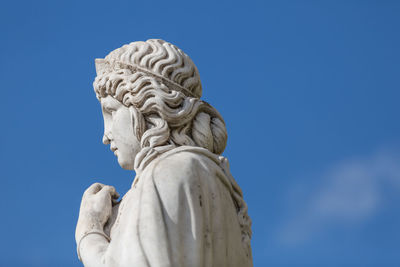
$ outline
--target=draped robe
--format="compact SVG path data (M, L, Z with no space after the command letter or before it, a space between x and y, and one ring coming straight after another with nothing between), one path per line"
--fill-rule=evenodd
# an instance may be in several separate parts
M114 209L116 218L111 228L110 235L111 239L104 258L106 266L121 267L252 267L252 259L250 247L246 247L238 217L238 208L231 194L237 185L230 175L228 166L221 163L227 159L214 154L203 148L185 146L176 148L164 153L152 160L141 170L137 170L137 175L131 188L123 198L119 206Z

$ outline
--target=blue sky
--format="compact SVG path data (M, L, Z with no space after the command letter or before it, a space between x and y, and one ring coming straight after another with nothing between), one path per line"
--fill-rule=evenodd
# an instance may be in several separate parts
M76 256L74 233L81 196L85 188L96 181L114 185L122 195L130 186L134 173L120 169L112 153L101 142L103 126L100 108L92 88L95 75L94 58L104 57L110 51L132 41L160 38L175 44L189 54L198 67L203 83L203 98L218 109L226 121L229 138L225 155L229 158L233 174L244 191L253 225L252 247L255 266L400 266L400 131L399 118L400 81L400 1L99 1L5 1L0 8L1 51L0 74L2 83L1 178L2 185L0 266L81 266Z

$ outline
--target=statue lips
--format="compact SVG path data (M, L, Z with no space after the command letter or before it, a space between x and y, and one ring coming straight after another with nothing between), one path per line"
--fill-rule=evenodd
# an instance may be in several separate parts
M110 148L111 151L113 151L115 156L117 156L117 147L113 146L115 145L111 143Z

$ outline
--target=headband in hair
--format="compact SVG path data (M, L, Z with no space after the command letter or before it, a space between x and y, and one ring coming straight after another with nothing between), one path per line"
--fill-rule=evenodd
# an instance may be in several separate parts
M190 97L200 98L201 97L196 95L184 87L160 75L138 66L132 64L128 64L121 62L116 61L110 62L104 59L95 59L96 71L97 75L115 70L115 67L122 69L128 69L134 72L138 72L139 71L151 76L160 82L161 81L169 88L179 91Z

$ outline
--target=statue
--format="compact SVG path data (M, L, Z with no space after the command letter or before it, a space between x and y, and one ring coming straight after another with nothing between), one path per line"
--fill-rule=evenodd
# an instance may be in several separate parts
M84 192L75 234L78 256L86 267L116 266L149 267L210 267L247 267L253 265L250 245L251 223L241 190L230 173L227 159L221 155L226 146L227 134L223 119L213 107L201 100L202 88L198 71L191 59L179 48L162 40L151 39L144 42L134 42L112 51L106 58L95 60L97 76L94 82L94 89L102 109L104 120L104 130L103 143L110 146L122 168L136 171L136 176L131 188L118 203L119 195L112 186L95 183Z

